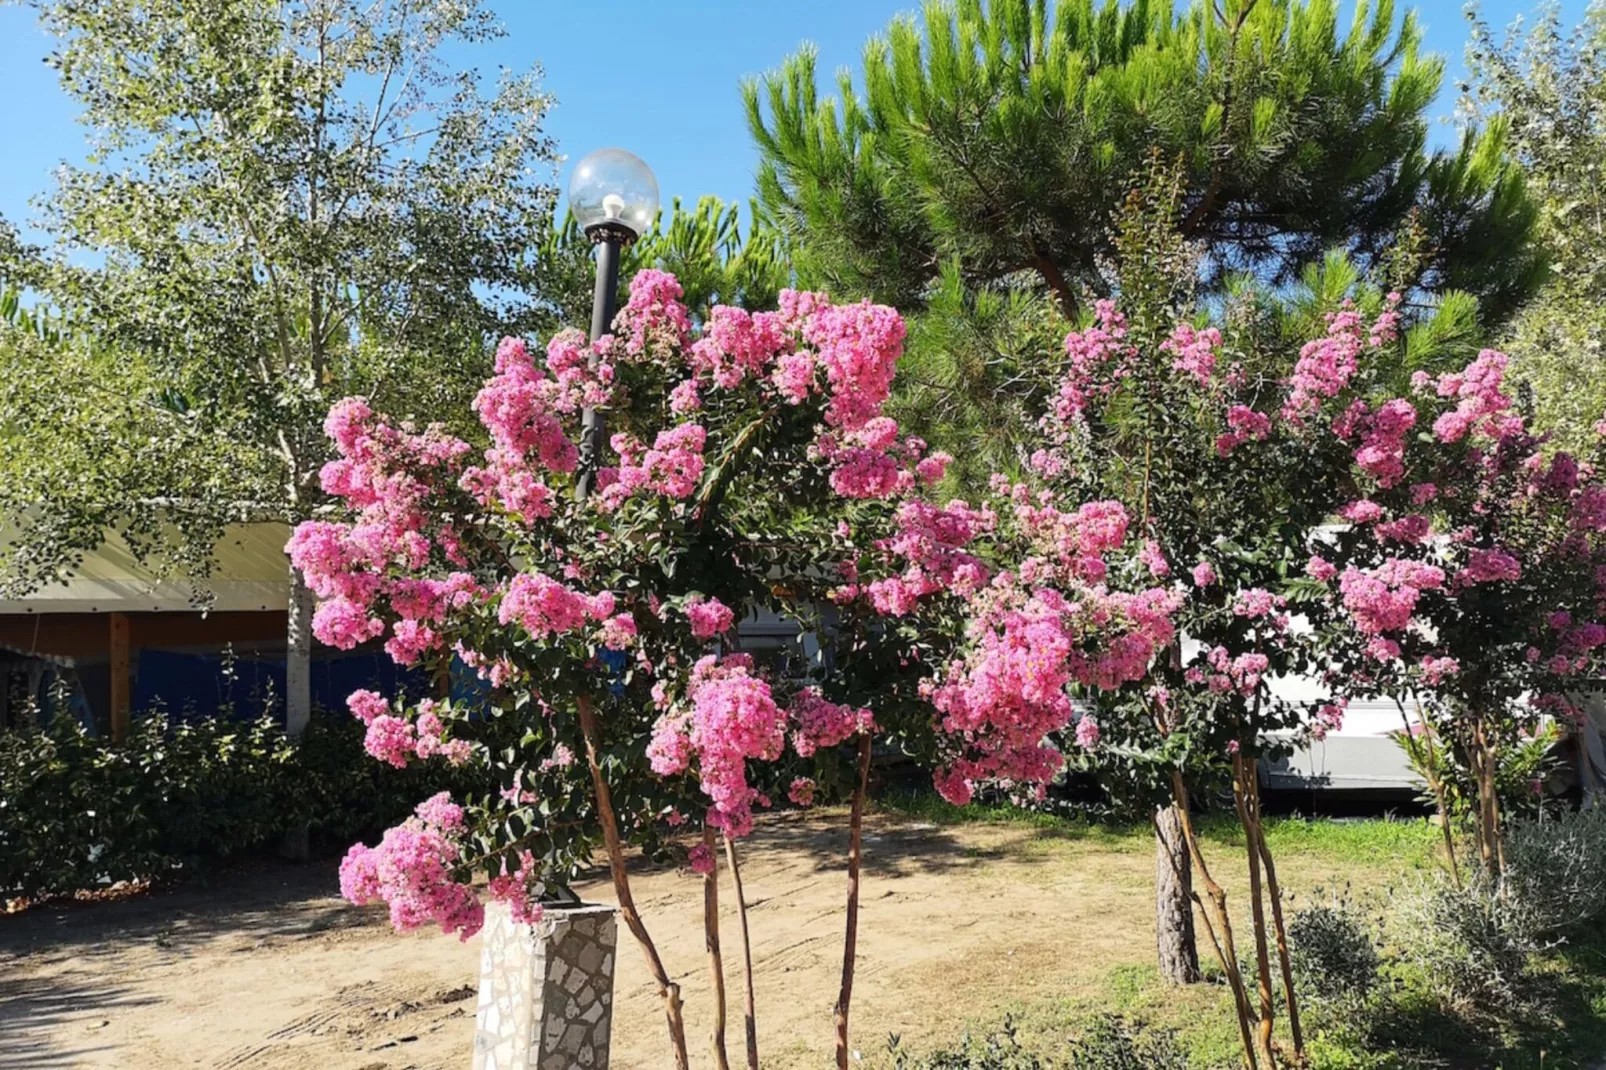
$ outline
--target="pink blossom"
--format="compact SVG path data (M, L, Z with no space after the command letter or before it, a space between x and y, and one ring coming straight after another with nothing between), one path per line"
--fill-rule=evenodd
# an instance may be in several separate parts
M417 740L414 724L387 713L378 715L369 723L363 747L372 757L398 768L405 768L409 758L416 754Z
M813 805L817 786L816 782L812 778L804 777L797 777L792 780L788 792L788 799L796 805L805 808Z
M1312 555L1307 562L1305 570L1308 575L1321 582L1325 582L1337 575L1338 571L1336 566L1318 555Z
M1377 569L1368 570L1346 569L1339 581L1343 602L1363 634L1371 636L1404 628L1410 620L1422 591L1439 589L1444 581L1443 571L1437 567L1392 557Z
M700 639L707 639L728 631L734 622L734 612L717 599L694 596L686 601L684 610L690 622L693 636Z
M1457 574L1455 579L1458 586L1493 582L1514 581L1520 578L1522 573L1521 565L1513 555L1498 549L1482 549L1469 552L1465 565Z
M1430 655L1422 658L1420 665L1425 683L1436 686L1444 679L1459 672L1460 666L1457 660L1451 657L1435 657Z
M376 638L384 632L384 622L369 613L368 608L341 596L320 603L314 613L312 628L314 636L322 643L343 650L350 650L368 640Z
M1201 561L1193 567L1191 574L1195 584L1201 588L1211 586L1218 582L1219 577L1213 565L1207 561Z
M1174 328L1171 336L1159 346L1162 351L1175 354L1173 369L1190 375L1202 386L1209 386L1216 366L1219 350L1222 344L1222 336L1217 328L1209 327L1196 331L1190 323L1182 322Z
M1286 603L1286 599L1260 588L1252 588L1238 592L1233 604L1233 612L1237 615L1253 619L1270 615L1273 611Z
M701 876L708 877L714 874L716 865L714 857L707 845L703 843L697 843L688 850L688 865L692 872Z
M1341 516L1350 521L1359 524L1370 523L1379 519L1383 514L1383 510L1376 502L1364 499L1348 503L1339 510Z
M353 846L340 866L340 884L343 896L359 905L381 899L389 905L392 925L399 931L412 931L434 921L445 933L457 932L465 941L483 926L483 910L471 886L453 879L453 870L462 856L456 828L447 828L419 816L387 831L379 845L371 849L359 843ZM450 802L441 803L437 797L424 803L432 817L449 816Z
M794 748L801 757L812 757L819 749L835 747L859 733L872 734L876 729L872 713L868 708L856 708L826 701L816 688L805 688L798 691L792 700L790 713L797 726L793 739Z
M508 585L499 607L498 618L502 624L517 622L533 637L538 639L574 630L580 627L591 613L591 604L585 596L540 573L518 573Z
M1419 514L1410 514L1391 521L1377 524L1375 530L1379 538L1386 542L1391 541L1412 544L1418 544L1427 540L1431 530L1431 524L1427 516Z
M371 725L376 718L390 712L389 704L382 696L370 690L360 689L348 695L347 702L349 711L366 725Z

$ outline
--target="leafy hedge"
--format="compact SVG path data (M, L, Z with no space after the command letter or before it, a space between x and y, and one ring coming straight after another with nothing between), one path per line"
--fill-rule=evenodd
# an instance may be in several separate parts
M277 846L290 830L307 827L319 845L335 847L372 835L401 819L422 798L438 790L465 791L450 769L431 765L398 770L372 760L362 752L362 726L344 713L316 713L301 741L290 740L275 719L241 720L225 717L179 722L160 712L136 717L125 745L115 747L64 717L41 729L0 733L0 900L45 898L104 888L121 881L165 879L200 870L219 860Z

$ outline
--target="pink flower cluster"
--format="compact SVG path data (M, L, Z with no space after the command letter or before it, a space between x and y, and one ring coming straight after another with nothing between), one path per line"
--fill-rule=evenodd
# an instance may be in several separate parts
M454 879L453 872L462 857L463 810L443 792L418 805L414 818L387 831L378 846L371 848L359 843L351 848L338 869L342 896L358 906L379 900L388 903L392 925L399 931L413 931L434 921L446 933L456 932L465 941L483 926L483 908L469 883Z
M1193 376L1200 386L1209 387L1216 368L1218 353L1222 345L1222 335L1216 327L1208 327L1198 331L1190 323L1182 322L1175 327L1170 337L1159 346L1161 350L1175 355L1172 368Z
M615 317L613 329L622 339L627 359L638 361L652 360L663 361L684 347L691 331L690 316L681 301L683 289L675 275L656 269L642 269L632 277L626 304Z
M420 702L416 724L395 715L384 698L373 691L361 689L349 694L347 701L348 709L367 726L363 748L374 758L398 768L405 768L411 758L427 759L438 756L445 758L450 764L461 765L471 757L473 749L468 740L444 738L445 726L439 714L439 704L427 699Z
M1271 430L1271 422L1269 417L1241 404L1234 404L1229 409L1226 417L1229 430L1218 437L1214 445L1219 456L1225 457L1246 441L1267 439Z
M1077 714L1065 687L1072 682L1109 689L1144 677L1154 656L1175 637L1174 615L1181 605L1180 594L1159 588L1136 593L1110 592L1100 587L1084 588L1071 597L1055 589L1025 590L1003 577L973 604L977 612L969 626L970 643L964 656L949 667L931 694L951 756L935 779L939 791L953 803L967 803L977 782L1000 779L1041 789L1063 763L1060 754L1044 740L1071 724Z
M1523 429L1521 417L1507 414L1513 402L1501 389L1509 357L1494 350L1485 350L1461 372L1441 376L1436 384L1440 397L1457 399L1456 408L1439 416L1433 426L1434 433L1440 442L1453 443L1473 433L1497 440Z
M1408 627L1422 591L1441 589L1445 579L1443 570L1435 566L1398 558L1391 558L1378 568L1367 570L1348 568L1338 580L1343 601L1363 635L1374 636Z
M792 738L794 748L801 757L811 757L819 750L834 747L857 735L875 733L876 727L871 710L829 702L814 688L805 688L798 691L791 702L790 713L797 726Z
M1405 474L1403 459L1407 436L1417 420L1416 409L1404 399L1394 399L1387 402L1363 421L1362 442L1354 456L1357 465L1377 479L1380 486L1386 488L1394 486Z
M1060 384L1051 417L1044 427L1053 442L1065 437L1064 426L1077 421L1091 399L1109 393L1115 382L1129 374L1130 363L1137 351L1126 342L1127 326L1125 318L1112 301L1101 300L1095 303L1095 323L1084 331L1068 333L1064 345L1068 360L1068 369Z
M1302 348L1289 384L1289 391L1282 410L1284 418L1297 426L1317 411L1323 401L1334 398L1344 390L1359 369L1359 357L1366 347L1377 348L1394 339L1399 317L1397 311L1400 295L1390 294L1381 313L1364 333L1360 312L1347 302L1339 311L1326 314L1327 330L1323 337L1306 343Z
M734 836L744 836L751 830L753 805L759 798L746 779L746 760L774 761L780 757L785 743L786 717L775 702L768 684L753 675L750 657L735 653L720 659L712 654L700 660L692 672L689 688L690 710L660 716L647 751L652 769L661 776L686 772L695 756L701 789L712 800L707 821Z
M589 597L543 574L522 572L513 577L502 596L497 619L503 624L518 623L534 638L540 639L577 630L589 619L603 621L614 615L615 599L611 593L605 592Z
M694 596L684 604L684 610L690 622L693 636L700 639L708 639L724 633L729 630L734 622L734 614L732 610L717 599Z
M1521 564L1512 554L1496 548L1476 549L1468 553L1466 561L1454 578L1457 587L1496 582L1514 582L1522 576Z
M598 504L606 510L615 509L634 493L645 490L674 499L687 499L695 490L705 468L703 452L707 439L707 430L699 423L685 423L658 433L651 448L646 448L631 435L624 433L614 435L610 443L620 457L620 464L616 469L605 470L599 483L603 488Z
M892 573L861 588L879 614L902 617L914 611L923 597L946 590L966 597L982 587L989 575L984 563L965 550L978 535L991 529L995 518L987 511L975 509L959 499L941 507L913 498L900 504L896 514L896 528L892 536L876 543L875 548ZM860 585L850 584L835 593L840 602L860 595Z

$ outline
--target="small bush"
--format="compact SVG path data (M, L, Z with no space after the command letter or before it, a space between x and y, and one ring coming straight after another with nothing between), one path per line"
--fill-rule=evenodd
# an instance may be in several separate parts
M1528 934L1532 930L1519 905L1503 901L1491 882L1475 874L1460 890L1444 880L1425 881L1408 888L1396 898L1395 922L1401 958L1419 969L1424 985L1446 1004L1463 1009L1508 1009L1523 1006L1529 994L1528 958L1537 948Z
M1513 822L1507 827L1505 847L1506 869L1501 890L1514 907L1515 920L1522 926L1525 939L1535 942L1551 939L1587 923L1606 911L1606 811L1592 810L1542 815L1538 818Z
M1019 1042L1015 1025L1011 1019L1006 1018L1002 1030L982 1038L973 1037L969 1032L964 1034L957 1048L943 1050L917 1057L902 1051L899 1037L893 1036L889 1042L889 1049L895 1056L895 1070L1045 1070L1046 1064L1033 1055L1023 1050Z
M1118 1016L1103 1015L1093 1020L1073 1050L1066 1070L1187 1070L1187 1062L1170 1031L1139 1032ZM935 1052L918 1058L900 1051L898 1038L893 1037L890 1046L896 1057L895 1070L1046 1070L1048 1064L1021 1047L1013 1021L1006 1018L1002 1030L978 1039L966 1033L958 1048Z
M1178 1047L1173 1034L1168 1031L1136 1031L1120 1016L1101 1016L1093 1021L1077 1045L1068 1064L1072 1070L1187 1070L1187 1059Z
M1352 1003L1363 999L1375 989L1379 977L1380 959L1369 923L1362 913L1346 896L1336 895L1326 900L1294 911L1288 919L1289 954L1296 985L1302 996L1319 1002Z

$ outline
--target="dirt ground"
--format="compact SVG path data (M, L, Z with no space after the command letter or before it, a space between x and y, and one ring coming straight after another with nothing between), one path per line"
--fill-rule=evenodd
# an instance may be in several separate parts
M100 905L44 907L0 920L0 1070L88 1067L270 1070L466 1070L470 1062L479 943L435 934L392 934L381 911L352 908L337 898L334 864L268 866L200 888ZM1112 966L1151 958L1153 855L1143 849L1065 839L1025 825L938 826L879 816L868 824L854 1024L867 1061L878 1062L890 1031L922 1047L952 1039L969 1019L1019 998L1075 999L1096 993ZM746 846L743 868L752 931L763 1065L780 1070L828 1066L840 962L845 836L840 817L781 815L761 826ZM694 1065L708 1065L708 973L702 942L700 881L682 872L644 870L632 880L639 906L685 994ZM653 1070L667 1066L661 1008L636 947L621 926L613 1066ZM741 1050L741 979L736 925L728 883L722 896L733 1057ZM599 881L579 888L587 899L611 900L611 890ZM1306 881L1339 876L1312 872Z

